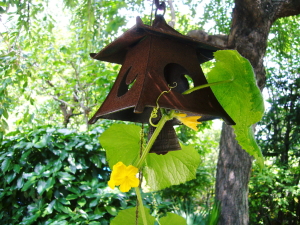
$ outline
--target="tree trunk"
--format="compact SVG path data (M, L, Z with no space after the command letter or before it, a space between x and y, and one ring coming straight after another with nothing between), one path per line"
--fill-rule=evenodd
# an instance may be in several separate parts
M238 144L234 137L235 137L234 133L232 128L224 123L223 124L221 136L220 145L222 149L219 153L219 158L217 168L217 183L216 196L219 201L221 200L221 205L222 215L219 222L221 224L229 224L233 225L242 224L248 224L249 220L248 211L248 185L244 185L249 183L252 160L249 156Z
M265 84L265 72L263 64L263 58L265 54L267 46L267 40L270 28L273 22L278 18L292 15L296 15L300 13L300 0L262 0L258 1L248 0L235 0L235 7L233 11L233 15L231 29L228 39L228 48L238 50L240 54L250 61L255 71L258 86L262 90ZM250 177L252 165L252 160L248 153L241 149L236 141L232 128L226 125L223 125L221 136L219 157L218 162L216 182L216 199L221 203L221 212L219 225L245 225L249 224L248 206L248 185Z

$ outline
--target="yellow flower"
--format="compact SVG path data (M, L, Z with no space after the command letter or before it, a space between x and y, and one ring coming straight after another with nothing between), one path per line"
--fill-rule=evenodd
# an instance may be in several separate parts
M196 121L202 117L200 116L191 116L187 117L187 115L183 113L175 113L175 115L174 116L181 122L185 125L196 131L198 130L197 127L198 124L201 124L201 122Z
M111 174L110 180L108 182L109 187L113 189L116 187L114 186L119 186L120 184L120 191L124 192L128 192L132 187L138 187L139 185L139 179L135 177L138 172L138 168L135 167L131 165L127 166L122 163L123 162L119 162L113 166L113 170Z

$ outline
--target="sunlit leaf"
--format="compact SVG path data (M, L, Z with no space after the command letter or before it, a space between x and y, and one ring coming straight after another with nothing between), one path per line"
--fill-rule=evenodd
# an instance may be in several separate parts
M80 207L83 207L86 203L86 202L85 198L82 198L78 200L77 203Z
M196 171L199 165L200 161L200 156L196 150L191 146L186 146L182 145L182 150L175 151L171 151L164 155L159 155L152 153L149 154L146 159L146 165L143 171L147 184L150 188L150 191L157 191L172 185L177 185L193 179L195 179Z
M7 173L5 177L8 184L10 184L15 177L16 177L16 173L12 171L8 173L8 175Z
M45 190L46 190L46 186L47 182L42 180L39 180L37 184L37 190L40 195L42 195Z
M104 208L108 211L107 212L114 216L116 216L118 213L117 209L115 208L117 207L112 206L108 206Z
M29 188L33 186L36 182L35 177L33 177L27 181L22 188L21 191L25 191Z
M110 225L124 225L125 220L126 222L126 224L136 224L136 207L132 208L131 208L120 211L116 217L111 221ZM149 225L153 225L155 221L155 219L154 217L150 215L149 210L148 208L145 208L145 211L147 223ZM144 223L143 223L140 210L138 210L138 225L144 225Z
M7 170L8 170L11 164L11 159L8 157L4 159L1 165L1 168L4 174Z
M236 50L221 50L214 53L216 61L215 66L208 74L207 77L208 82L211 83L226 80L231 80L230 82L217 85L211 87L215 95L222 106L225 110L236 123L233 127L236 135L236 138L243 149L247 151L250 155L254 156L260 166L263 167L263 157L260 149L256 142L252 131L251 126L261 120L264 112L264 105L262 95L256 84L256 81L253 69L249 61L241 56Z
M182 217L176 214L167 212L167 214L164 218L163 216L160 220L159 219L160 225L185 225L187 224L186 220Z
M79 196L76 194L68 194L66 198L66 200L73 200L78 198Z
M111 168L120 161L126 165L130 165L134 162L138 155L140 147L140 135L141 127L134 125L118 124L114 124L109 128L101 135L99 139L101 144L105 148L106 152L107 159Z

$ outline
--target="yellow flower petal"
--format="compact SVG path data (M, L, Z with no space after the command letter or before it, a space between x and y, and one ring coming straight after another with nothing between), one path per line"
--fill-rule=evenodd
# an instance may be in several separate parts
M130 183L131 187L138 187L140 182L138 178L134 177L132 178L130 178Z
M135 176L138 172L138 168L135 167L131 165L130 164L127 168L128 175L132 175Z
M138 178L136 178L136 174L138 173L138 168L135 167L131 165L129 166L124 165L122 162L119 162L113 166L113 170L111 174L110 180L108 183L108 185L112 188L113 188L120 185L120 190L123 192L127 192L133 187L138 187L139 183L140 182Z
M191 116L187 117L187 115L183 113L175 113L175 117L181 122L185 125L196 131L198 130L197 127L198 124L201 124L201 122L196 121L202 117L200 116Z
M108 181L108 186L112 189L116 188L115 187L115 182L111 180Z
M178 117L186 117L187 115L183 113L176 113L175 116Z

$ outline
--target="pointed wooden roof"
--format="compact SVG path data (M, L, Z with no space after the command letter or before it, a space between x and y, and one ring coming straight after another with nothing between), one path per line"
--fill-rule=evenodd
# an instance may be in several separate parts
M106 61L112 63L123 64L127 51L133 46L145 38L150 35L160 36L165 38L172 39L184 43L193 47L196 51L200 64L210 60L213 58L213 52L221 49L221 48L210 44L210 43L189 37L181 34L167 24L165 20L162 15L157 15L154 21L152 26L145 25L142 21L140 17L136 17L136 25L124 33L114 41L108 45L98 53L91 53L90 56L95 59L102 61Z

